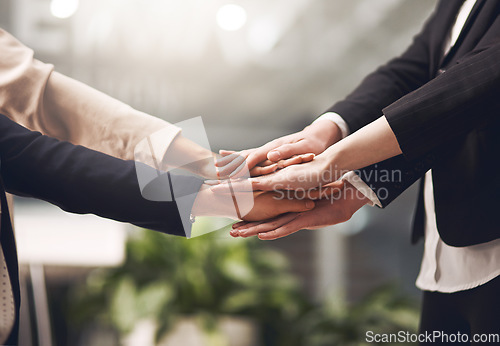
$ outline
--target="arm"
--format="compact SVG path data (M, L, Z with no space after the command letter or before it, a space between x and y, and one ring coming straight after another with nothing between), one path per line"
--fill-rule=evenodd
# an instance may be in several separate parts
M349 170L358 169L393 157L402 153L409 160L415 160L441 148L448 142L490 122L497 114L500 104L498 93L500 86L500 43L495 43L472 52L442 74L383 110L385 115L328 149L322 155L329 156L330 170Z
M383 109L408 93L427 83L434 75L433 67L437 69L430 60L430 43L433 29L445 6L449 6L446 1L442 1L424 25L420 33L415 36L411 44L402 55L391 60L363 79L359 86L355 89L343 100L336 103L327 110L341 115L348 125L352 133L375 120L380 116Z
M149 166L141 165L141 170L150 170L150 175L158 176L158 180L151 182L150 188L161 190L175 200L168 202L151 201L143 198L136 173L136 164L132 161L124 161L90 149L54 139L28 130L0 114L0 153L2 178L7 191L16 194L29 196L45 200L58 206L64 210L75 213L90 213L120 221L132 223L139 226L182 236L191 232L186 226L190 227L189 214L218 216L234 214L235 207L230 196L225 198L215 195L208 189L200 189L202 182L199 178L169 174L160 174ZM270 194L262 194L256 196L254 206L244 218L248 220L259 220L275 216L279 213L310 210L314 207L314 202L306 200L296 200L278 201Z
M500 40L497 38L476 48L443 73L417 90L403 97L383 110L385 116L391 127L406 158L414 159L440 147L452 139L462 136L474 129L486 125L497 117L500 104L498 93L500 86Z
M500 87L500 42L478 48L442 74L383 110L385 115L354 133L317 156L312 162L293 167L289 167L273 175L254 179L254 187L258 189L273 189L277 186L292 188L309 188L338 179L343 172L358 169L390 158L403 153L406 159L412 160L444 147L446 143L492 121L500 108L500 101L497 94ZM308 180L302 184L297 180L300 175Z
M0 29L0 49L2 56L0 63L0 112L29 129L39 131L46 135L90 148L123 159L133 159L135 146L145 138L161 129L163 136L157 148L158 157L165 157L170 144L176 147L174 151L184 158L193 162L213 157L211 152L184 138L180 133L181 129L167 122L141 112L84 84L53 71L53 65L43 63L33 58L33 51L22 44L5 31ZM205 176L215 178L204 165L201 171ZM200 167L193 167L198 173L200 172Z
M330 113L336 116L341 115L341 122L345 122L348 126L338 126L336 119L328 119L323 116L300 132L276 139L258 148L243 151L238 153L241 157L246 159L249 169L267 159L275 162L279 160L287 159L293 156L309 153L320 154L327 148L344 137L346 132L354 132L378 118L382 114L382 109L430 80L432 74L428 42L436 19L436 14L446 4L442 2L435 12L426 23L421 31L414 39L412 43L401 56L390 61L365 78L355 90L343 100L330 107L325 113ZM221 161L219 165L230 171L238 165L229 165L230 158ZM348 131L344 131L340 129L345 127ZM229 154L223 151L222 155Z
M181 219L175 202L151 202L142 197L138 184L134 162L121 160L86 148L57 140L26 129L4 116L0 116L0 154L2 179L7 191L15 194L26 195L45 200L73 213L90 213L120 221L129 222L142 227L179 235L184 235ZM171 181L178 191L183 191L187 194L196 194L202 183L199 179L188 177L172 177Z
M5 31L0 30L0 48L2 55L0 66L0 112L29 129L39 131L46 135L77 144L125 159L132 159L135 144L151 133L170 124L140 112L82 83L76 81L54 71L52 65L43 63L33 58L34 53ZM172 138L178 133L179 129L173 129Z

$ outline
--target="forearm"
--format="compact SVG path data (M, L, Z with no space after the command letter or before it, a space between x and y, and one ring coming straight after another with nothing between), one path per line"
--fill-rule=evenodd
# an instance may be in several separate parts
M354 132L375 120L383 109L408 93L428 82L431 78L428 44L431 39L432 31L438 9L428 20L419 34L415 36L412 43L401 56L394 58L365 77L359 85L343 100L336 103L327 110L341 115L348 125L351 131ZM444 1L441 6L447 6Z
M397 140L388 123L384 116L380 118L340 141L329 148L322 154L317 157L318 159L328 161L329 169L340 174L353 170L359 169L395 156L401 154L401 150L399 147Z
M84 84L53 71L53 65L43 63L33 58L33 51L22 44L8 33L0 29L0 48L2 52L2 58L0 62L0 112L20 124L28 128L56 138L78 144L124 159L132 159L135 145L144 138L162 128L171 127L175 130L170 141L179 130L171 124L133 109L127 105Z
M25 195L45 200L73 213L90 213L120 221L132 223L142 227L179 235L184 235L183 221L189 213L194 198L184 198L181 206L178 200L185 196L195 195L201 185L201 180L195 178L170 175L161 175L169 178L165 180L167 185L162 187L166 192L173 190L174 196L157 202L143 198L136 172L136 165L131 161L124 161L90 149L57 140L26 129L14 123L5 117L0 115L0 139L1 175L7 191L16 194ZM153 168L144 167L141 169L153 171L148 175L157 175Z
M50 76L45 87L40 105L28 120L28 128L36 130L53 137L91 148L122 159L133 159L135 146L143 139L153 133L163 128L171 127L171 135L163 140L168 144L176 136L180 129L162 120L138 111L123 103L84 84L53 71Z

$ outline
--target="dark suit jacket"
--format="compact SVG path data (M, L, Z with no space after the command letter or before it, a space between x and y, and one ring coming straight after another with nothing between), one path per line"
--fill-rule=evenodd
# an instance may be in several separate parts
M329 110L341 114L353 132L384 114L398 139L403 155L360 170L361 178L375 190L384 207L432 168L437 225L440 235L444 242L452 246L466 246L487 242L500 237L496 214L500 208L500 20L500 1L478 0L469 17L456 44L447 56L443 58L444 45L463 0L442 0L406 52L369 75L346 99L332 106ZM413 237L414 242L423 235L424 225L423 199L421 194L417 209ZM397 180L388 182L380 178L389 171Z
M67 211L80 214L91 213L104 217L175 235L185 236L182 220L176 202L152 202L143 198L140 191L134 162L121 160L86 148L57 140L26 129L0 114L0 168L1 174L0 183L1 219L1 242L11 280L17 312L20 304L17 255L14 236L5 195L5 191L15 194L35 197L52 203ZM190 209L194 200L194 194L201 188L202 180L192 177L171 175L169 180L176 192L175 196L192 194L191 205L183 205ZM17 336L17 324L8 344L15 344ZM189 214L190 210L185 213L181 212L186 218Z

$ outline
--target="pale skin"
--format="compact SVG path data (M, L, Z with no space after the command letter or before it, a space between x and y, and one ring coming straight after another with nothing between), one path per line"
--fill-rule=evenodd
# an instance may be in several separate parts
M276 139L260 147L237 152L224 150L219 151L223 158L217 161L216 165L221 173L221 175L235 175L242 163L246 160L246 165L251 169L261 163L267 161L276 163L282 160L288 159L298 155L309 154L311 153L316 155L321 153L330 146L339 141L342 137L340 129L336 124L329 120L321 120L310 125L299 132Z
M220 155L218 155L207 149L202 147L179 134L171 143L165 155L164 163L170 167L181 167L206 179L215 180L228 178L230 171L226 169L221 171L214 163L225 158ZM249 169L249 176L257 176L266 175L274 172L278 169L282 169L291 165L312 161L315 155L311 153L305 153L301 155L296 155L282 160L272 161L264 159ZM240 153L232 151L223 151L227 156L231 155L232 160L238 170L242 174L248 171L244 156ZM184 164L187 160L191 164Z
M315 202L309 199L278 199L275 192L250 192L253 206L249 212L239 216L232 196L227 194L220 194L211 190L208 185L203 185L198 193L191 211L193 216L216 216L236 219L240 218L247 221L255 221L269 219L284 213L308 211L314 208ZM168 165L173 168L186 161L186 156L192 163L187 165L182 164L182 168L209 179L218 179L223 178L214 165L214 161L217 157L215 153L200 146L179 134L171 144L165 156L168 157ZM312 160L314 156L313 154L295 155L289 159L275 163L267 160L252 168L249 172L251 176L272 173L277 169Z
M398 155L402 153L396 138L385 117L381 117L351 135L329 147L314 158L311 162L290 166L271 174L250 179L253 190L262 190L266 191L288 189L310 189L336 181L346 172L362 168ZM232 182L233 189L242 191L250 185L237 182ZM213 187L213 191L223 191L227 189L227 184L220 184Z
M345 172L361 168L400 154L401 150L396 138L385 117L382 117L340 141L340 131L338 127L328 120L320 121L312 124L299 133L281 138L251 151L247 156L253 159L252 163L263 157L263 153L267 151L266 158L271 161L278 158L282 159L290 155L302 154L306 150L314 150L320 153L311 162L289 167L269 175L251 179L253 189L269 190L278 189L309 189L336 181ZM352 215L370 201L360 193L345 193L345 191L358 191L347 183L340 198L333 201L327 200L317 201L314 209L306 212L284 214L272 219L261 222L241 222L234 225L230 235L236 237L240 236L245 237L257 235L260 239L267 240L275 239L289 235L301 229L313 229L344 222L350 219ZM316 133L322 133L322 141L309 140L306 134L310 136ZM211 188L216 191L221 191L225 189L224 184ZM301 144L307 143L307 149ZM305 176L309 179L298 179ZM329 121L333 126L327 126ZM222 164L228 166L227 161ZM322 172L329 172L325 176Z
M313 209L315 205L314 201L310 199L285 198L283 199L274 192L251 192L253 200L253 206L249 212L244 215L237 215L235 203L231 194L223 194L214 192L204 184L198 193L194 204L191 211L192 215L197 216L213 216L226 217L235 219L240 218L246 221L258 221L270 219L284 213L309 211Z

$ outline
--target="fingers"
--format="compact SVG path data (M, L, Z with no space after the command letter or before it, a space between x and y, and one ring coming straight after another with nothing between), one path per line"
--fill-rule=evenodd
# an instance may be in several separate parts
M258 148L251 151L247 157L247 163L250 170L260 163L264 161L266 161L269 148L268 150L266 146L265 146Z
M274 165L278 164L269 160L265 160L261 162L256 166L265 167L269 166Z
M281 160L279 162L275 163L269 160L264 160L266 161L260 163L256 166L250 170L250 176L254 177L264 175L270 174L276 171L276 170L285 168L292 165L304 163L312 161L314 159L315 155L311 153L299 155L293 157L289 159Z
M333 182L321 187L320 188L308 191L307 196L309 198L314 200L317 199L322 199L326 198L329 199L332 197L338 197L341 193L344 187L344 182L343 180L340 180Z
M275 209L277 214L281 214L289 212L300 212L307 211L313 209L315 205L314 201L307 199L300 200L298 199L281 199L279 200L275 199L276 203L275 204Z
M307 153L309 154L297 155L288 159L278 161L277 164L278 168L281 169L295 164L299 164L312 161L314 159L315 155L311 153Z
M278 165L277 163L273 163L273 164L265 166L256 166L250 170L250 176L254 177L264 175L270 174L274 172L278 169Z
M225 170L228 165L238 166L246 159L245 155L244 155L240 153L233 153L226 156L223 156L215 161L215 166ZM235 165L234 162L238 162ZM233 169L235 168L234 166Z
M219 149L219 154L224 157L224 156L228 156L228 155L236 153L236 151L229 150L225 150L221 149L220 151Z
M260 178L250 178L248 179L233 180L219 181L205 181L206 185L211 185L210 189L215 193L220 194L230 194L236 192L247 192L259 190L266 191L270 191L274 188L270 184L261 182Z
M251 223L253 222L242 221L238 221L240 222L237 222L232 225L232 229L234 229L245 226L246 225Z
M304 144L302 140L297 141L299 142L294 143L290 143L284 144L270 151L267 155L268 159L274 162L287 159L292 157L296 155L307 154L308 152L308 148L305 148L303 144Z
M205 184L210 186L211 191L217 194L223 195L228 194L232 194L235 192L232 188L237 181L235 179L234 181L228 180L205 180L204 183ZM248 182L248 179L247 181L247 186L244 187L238 184L236 185L238 189L238 193L244 189L245 193L251 190L251 186Z
M246 157L245 153L233 153L226 156L222 157L216 161L215 165L218 169L218 173L220 177L235 177L250 176L247 168Z
M262 240L273 240L284 237L299 231L304 227L301 221L300 214L299 215L287 223L280 226L273 230L266 232L258 232L258 238Z
M241 222L233 225L233 230L229 232L234 238L239 236L244 237L248 237L257 235L263 232L268 232L280 227L294 219L299 214L295 213L287 213L289 214L281 215L269 220L258 222Z
M222 181L221 180L217 180L209 179L204 181L204 184L208 185L213 186L220 184L221 184Z

